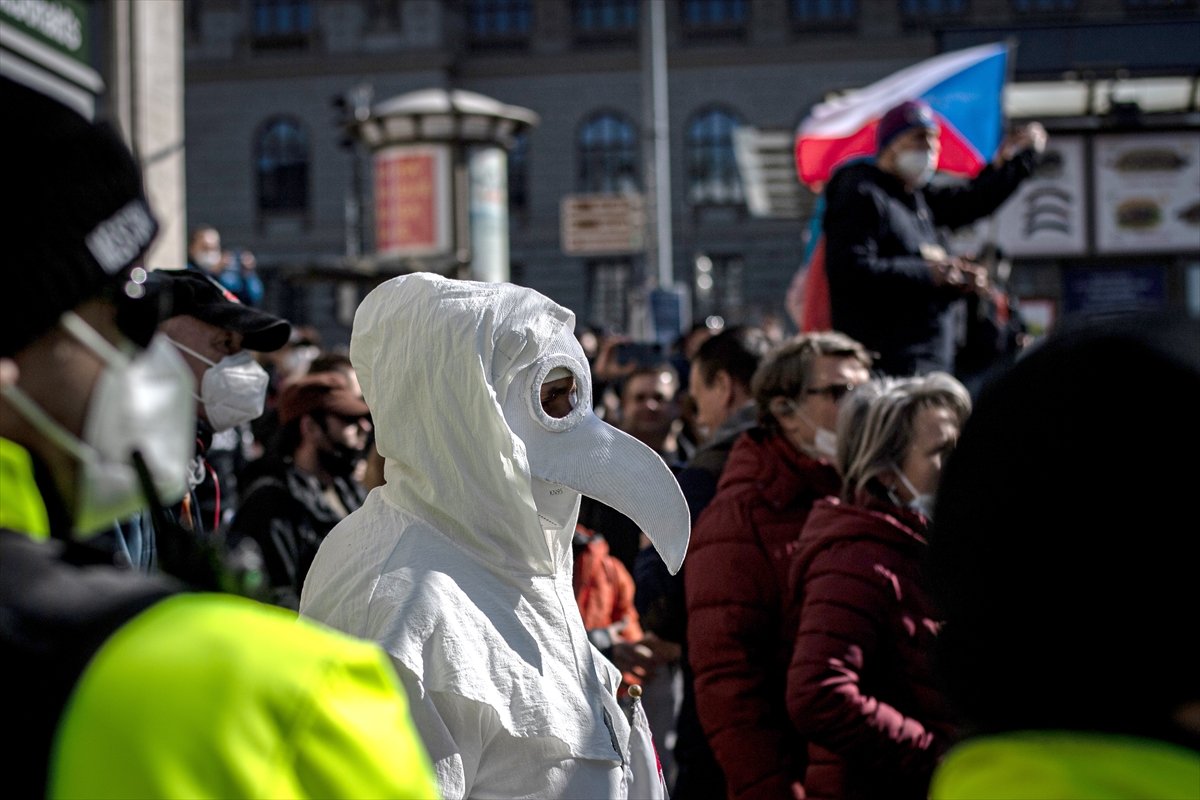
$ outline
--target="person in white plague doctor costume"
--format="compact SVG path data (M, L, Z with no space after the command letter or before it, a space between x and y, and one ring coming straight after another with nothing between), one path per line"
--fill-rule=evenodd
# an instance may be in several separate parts
M686 502L667 466L651 449L595 417L593 410L587 359L574 336L574 314L532 290L512 285L457 281L421 273L387 280L367 296L354 317L350 353L373 417L387 480L323 542L303 587L299 613L354 635L377 641L390 653L409 695L415 721L436 767L440 789L446 798L655 798L665 794L640 706L627 715L615 698L621 673L589 643L572 590L572 539L582 492L623 512L644 530L674 574L685 556L690 528ZM576 393L570 413L548 414L541 404L542 384L574 377Z

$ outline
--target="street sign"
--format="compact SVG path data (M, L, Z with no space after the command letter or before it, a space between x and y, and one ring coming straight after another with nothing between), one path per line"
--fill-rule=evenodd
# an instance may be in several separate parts
M571 255L620 255L640 252L644 247L644 231L645 219L642 195L631 193L627 194L604 194L568 195L562 199L560 211L561 244L564 252Z

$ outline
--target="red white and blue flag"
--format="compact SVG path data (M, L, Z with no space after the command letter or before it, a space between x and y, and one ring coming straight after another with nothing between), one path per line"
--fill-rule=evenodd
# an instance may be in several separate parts
M929 104L940 124L942 149L938 170L973 177L992 158L1002 139L1002 96L1007 72L1008 46L999 42L938 55L893 74L869 86L816 105L800 125L796 141L796 160L800 181L813 188L824 184L837 166L850 159L875 154L875 134L880 118L891 108L907 100L921 99Z
M871 85L817 104L799 126L794 149L799 181L818 192L838 167L851 160L874 156L878 123L887 110L907 100L921 99L928 103L940 125L941 153L937 167L938 171L973 178L991 159L999 147L1003 133L1003 92L1008 70L1009 47L1003 43L993 43L938 55L895 73ZM802 331L826 330L830 327L827 281L824 272L824 244L819 219L815 219L801 277L789 289L788 309Z

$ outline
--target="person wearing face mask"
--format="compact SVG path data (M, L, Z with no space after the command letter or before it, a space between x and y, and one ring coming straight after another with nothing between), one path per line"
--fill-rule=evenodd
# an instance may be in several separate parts
M837 332L800 335L768 351L750 381L759 423L736 440L721 473L716 494L694 525L692 548L685 576L688 654L699 721L722 770L729 798L803 797L804 751L784 711L786 665L791 653L790 624L785 614L788 563L802 526L815 500L840 492L841 482L832 460L837 445L833 434L839 403L848 392L869 379L872 357L857 341Z
M244 443L250 436L249 423L263 413L270 376L254 357L255 352L274 352L286 344L292 328L287 321L259 309L246 306L213 279L190 270L152 270L146 285L147 293L167 296L172 308L171 315L158 328L183 357L195 377L197 391L196 456L189 481L193 491L175 511L181 524L196 532L214 533L223 530L240 503L236 476L245 464Z
M227 262L222 246L220 235L216 228L207 224L196 225L190 232L188 240L186 269L215 277L220 276L226 268Z
M375 425L377 449L385 461L386 481L325 538L303 585L300 614L385 646L408 692L422 738L435 763L441 797L662 797L665 792L640 702L625 708L616 697L621 674L590 642L574 596L572 544L582 492L612 506L640 524L673 573L681 567L689 537L687 505L668 467L652 449L594 416L588 361L574 335L574 314L534 291L513 285L450 280L427 272L392 278L369 293L355 314L349 351Z
M904 101L884 114L877 128L875 162L852 161L835 172L825 189L826 210L823 222L832 327L855 338L879 355L875 367L882 374L901 376L954 369L955 347L952 305L969 294L988 292L986 269L950 254L945 230L962 227L995 211L1031 173L1046 145L1046 131L1036 122L1019 128L1002 145L993 162L968 183L931 187L945 135L929 106L922 101Z
M366 492L353 475L364 455L370 428L368 406L340 373L330 372L301 377L284 387L277 404L281 427L277 439L253 481L246 486L226 539L230 549L253 545L262 556L271 603L297 610L303 581L320 544L332 527L362 505Z
M933 769L955 734L954 718L933 671L932 650L941 624L924 571L931 502L945 463L972 408L966 388L949 374L934 372L925 376L894 380L882 378L855 390L839 412L837 465L845 480L841 497L817 501L807 519L797 543L789 577L789 602L796 611L797 626L787 679L786 707L795 728L808 742L808 762L804 782L807 797L825 800L880 797L925 799Z
M146 199L137 163L112 126L91 123L59 103L7 78L0 78L0 105L21 123L0 128L4 164L0 226L8 251L0 300L0 675L12 691L6 701L6 789L13 797L433 797L431 767L412 729L406 703L385 654L375 646L311 625L244 597L208 593L166 574L144 575L114 566L111 549L96 547L90 535L116 518L182 496L193 439L193 378L179 355L153 325L169 308L145 288L148 276L139 261L159 228Z

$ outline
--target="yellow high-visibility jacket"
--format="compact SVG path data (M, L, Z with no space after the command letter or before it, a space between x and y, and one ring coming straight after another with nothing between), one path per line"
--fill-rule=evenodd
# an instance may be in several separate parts
M91 561L76 547L56 541L47 542L11 529L0 531L0 670L11 695L6 704L6 725L19 741L6 774L15 796L107 798L437 798L431 764L412 725L405 697L388 656L378 647L300 619L288 611L230 595L188 592L160 576L148 576ZM27 501L40 495L14 444L6 442L0 450L0 517L8 527L39 516Z
M1033 800L1041 798L1057 800L1195 800L1200 797L1200 752L1167 741L1082 731L1030 731L974 737L952 748L934 774L930 795L933 800Z

